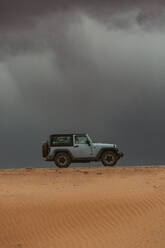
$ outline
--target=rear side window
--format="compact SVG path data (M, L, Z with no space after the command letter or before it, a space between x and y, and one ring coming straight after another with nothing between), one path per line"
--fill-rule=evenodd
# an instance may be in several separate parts
M57 135L53 135L52 137L51 135L51 146L73 146L73 140L72 135L66 135L62 136L61 134L61 136Z

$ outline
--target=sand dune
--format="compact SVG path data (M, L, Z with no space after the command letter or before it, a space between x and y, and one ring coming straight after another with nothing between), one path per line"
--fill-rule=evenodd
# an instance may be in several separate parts
M0 248L61 248L65 247L86 248L91 247L134 248L138 247L143 248L165 248L165 167L161 166L148 166L146 167L121 167L107 168L103 167L91 168L43 169L0 170Z

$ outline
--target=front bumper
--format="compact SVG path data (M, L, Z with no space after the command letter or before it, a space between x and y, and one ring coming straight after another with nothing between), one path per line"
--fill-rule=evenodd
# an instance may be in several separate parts
M118 153L117 157L118 155L118 159L119 159L125 155L123 154L125 153L122 152Z

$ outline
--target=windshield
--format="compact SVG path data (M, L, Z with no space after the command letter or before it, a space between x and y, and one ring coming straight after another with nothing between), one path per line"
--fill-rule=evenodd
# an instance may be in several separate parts
M91 144L92 142L92 140L88 134L86 135L88 139L90 142Z

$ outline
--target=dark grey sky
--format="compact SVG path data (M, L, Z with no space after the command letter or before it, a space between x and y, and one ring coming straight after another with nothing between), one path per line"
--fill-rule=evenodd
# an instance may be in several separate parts
M156 164L165 162L164 150L165 124L164 110L165 102L165 51L164 47L165 41L165 20L164 1L135 1L131 0L123 1L90 0L75 1L63 0L56 1L50 0L44 1L40 0L32 1L15 0L15 1L0 0L0 114L1 118L0 125L1 145L0 168L7 168L31 166L36 167L50 165L42 163L40 145L42 140L46 138L51 132L87 132L99 142L117 143L126 154L119 164Z

